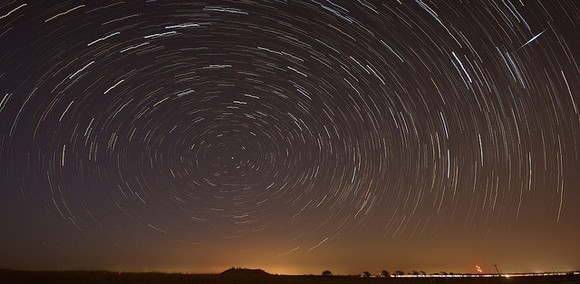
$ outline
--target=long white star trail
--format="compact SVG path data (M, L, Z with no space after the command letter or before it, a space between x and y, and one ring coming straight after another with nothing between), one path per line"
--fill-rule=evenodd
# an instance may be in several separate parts
M234 266L262 268L273 273L317 274L328 268L334 273L357 274L363 271L406 270L473 272L476 263L491 272L495 263L506 271L565 271L579 269L580 204L580 69L578 65L580 15L578 1L488 1L318 1L70 1L66 2L14 0L0 5L0 268L31 269L89 269L215 272Z

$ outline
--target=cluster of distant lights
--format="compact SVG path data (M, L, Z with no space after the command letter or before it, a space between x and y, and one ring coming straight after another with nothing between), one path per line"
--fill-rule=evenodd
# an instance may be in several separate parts
M485 274L425 274L421 274L417 275L409 274L403 274L399 275L395 274L392 274L388 277L442 277L446 278L453 277L459 278L470 277L503 277L507 278L514 277L518 277L541 276L562 276L572 274L576 275L580 275L580 271L576 271L572 272L541 272L519 273ZM370 276L373 277L378 277L376 276Z

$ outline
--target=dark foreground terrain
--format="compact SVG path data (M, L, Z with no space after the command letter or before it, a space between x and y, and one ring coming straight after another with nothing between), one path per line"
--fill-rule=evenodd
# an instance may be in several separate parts
M154 273L123 273L100 271L69 271L65 272L45 271L26 271L0 270L0 284L8 284L13 283L24 284L39 283L62 284L80 283L99 284L125 283L130 284L139 283L198 284L272 284L276 283L285 284L352 284L411 283L474 283L497 284L552 283L580 284L580 274L571 275L516 277L483 277L479 278L469 277L458 277L450 278L432 277L408 278L361 278L357 276L318 276L312 275L302 276L271 275L259 270L254 270L242 272L226 272L219 274L176 274Z

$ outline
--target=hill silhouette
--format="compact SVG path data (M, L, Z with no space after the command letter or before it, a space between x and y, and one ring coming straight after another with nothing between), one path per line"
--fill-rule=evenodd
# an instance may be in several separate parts
M265 271L261 269L236 268L231 268L226 270L219 274L220 276L243 277L266 277L271 275Z

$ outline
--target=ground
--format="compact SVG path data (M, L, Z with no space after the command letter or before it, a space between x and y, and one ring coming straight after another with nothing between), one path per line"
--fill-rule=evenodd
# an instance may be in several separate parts
M231 269L219 274L176 274L154 273L125 273L98 271L39 272L4 270L0 270L0 283L7 284L16 283L20 284L43 283L57 284L88 283L92 284L119 283L135 284L140 283L197 284L267 284L271 283L290 284L364 284L398 283L402 284L441 283L455 283L516 284L532 283L536 284L547 283L555 284L559 283L574 284L580 284L580 274L553 276L515 277L508 278L504 277L468 278L459 277L455 278L424 277L418 278L363 278L356 276L327 276L307 275L301 276L271 275L261 270Z

